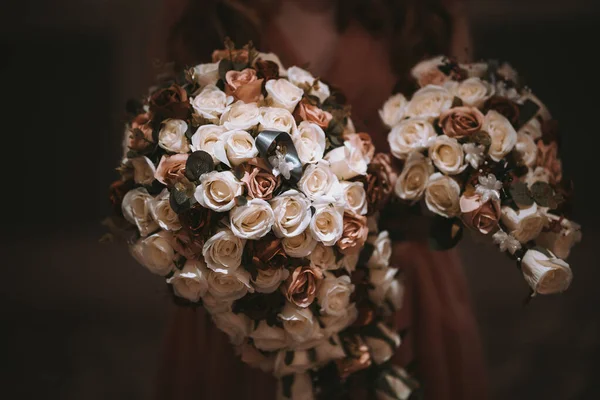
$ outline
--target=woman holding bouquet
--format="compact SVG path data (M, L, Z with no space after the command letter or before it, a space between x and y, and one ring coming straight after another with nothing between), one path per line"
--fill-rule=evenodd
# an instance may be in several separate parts
M352 106L352 118L357 130L371 133L378 152L388 152L386 132L377 111L394 90L409 94L414 90L409 68L424 58L440 54L451 54L462 60L469 59L470 43L463 0L191 0L164 0L169 30L161 59L173 60L181 67L207 62L213 50L223 47L223 40L228 35L239 47L251 40L263 52L271 51L279 55L284 65L306 66L316 76L321 76L332 86L340 89ZM410 223L404 216L386 229L409 240L395 242L392 263L404 271L406 291L404 306L397 318L397 328L408 332L394 361L401 366L415 365L414 373L423 386L426 399L486 399L486 378L480 343L463 273L455 252L431 252L419 231L423 224L416 222ZM271 376L250 368L236 358L227 338L212 325L208 316L198 323L193 309L179 309L169 332L164 351L165 356L158 384L158 398L166 399L274 398L276 384ZM352 398L366 398L357 389Z

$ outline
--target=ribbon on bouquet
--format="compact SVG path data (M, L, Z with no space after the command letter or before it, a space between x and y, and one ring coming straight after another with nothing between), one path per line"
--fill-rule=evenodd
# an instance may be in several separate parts
M294 182L299 181L302 175L302 166L295 146L291 137L287 132L270 130L266 130L259 133L255 139L255 143L260 155L273 169L275 174L281 174L287 180Z

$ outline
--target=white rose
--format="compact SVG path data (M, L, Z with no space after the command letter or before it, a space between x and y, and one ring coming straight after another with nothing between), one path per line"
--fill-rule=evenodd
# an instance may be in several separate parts
M424 60L418 63L412 68L410 72L412 77L417 81L424 75L433 69L443 65L446 58L445 56L437 56L432 58Z
M200 126L192 137L191 140L191 147L193 151L204 151L211 155L215 164L219 161L216 156L214 150L215 145L227 130L224 126L222 126L211 124Z
M325 151L326 145L325 133L322 128L315 124L303 120L298 126L297 130L292 137L298 156L302 164L314 164L322 159Z
M376 400L408 400L411 396L413 390L410 386L411 379L403 369L392 364L389 371L384 371L382 376L386 383L387 388L383 391L380 387L376 391ZM390 389L392 393L389 393Z
M195 199L203 206L218 212L222 212L230 210L234 207L236 197L242 195L242 183L235 178L234 174L230 171L216 172L218 171L211 171L200 176L200 183L195 192Z
M388 361L395 353L401 343L401 339L399 335L381 322L376 325L377 333L373 332L364 336L365 343L368 347L374 363L378 365Z
M366 241L373 246L373 252L367 264L368 268L384 268L388 267L391 258L392 250L392 245L391 240L387 231L383 231L376 235L370 235Z
M235 235L241 238L248 239L258 239L266 235L271 229L275 221L274 213L269 203L261 199L251 199L246 205L234 207L230 213L230 218L231 228Z
M186 135L185 135L188 128L187 122L177 119L166 119L164 122L158 136L158 145L169 152L180 153L188 153L190 149Z
M467 166L464 162L464 154L463 149L456 139L443 135L442 135L435 138L429 150L429 156L438 169L445 174L450 175L455 175L461 173Z
M343 208L329 203L315 203L314 206L315 210L310 223L310 229L314 239L321 242L326 246L332 246L342 237L343 231Z
M181 227L178 215L170 206L170 196L169 192L166 188L150 202L150 210L155 221L157 221L160 227L165 230L178 231Z
M535 248L527 251L521 263L521 269L525 279L529 285L536 293L543 294L552 294L565 291L570 285L572 278L572 272L568 264L550 252L540 248Z
M257 274L257 278L252 280L253 285L257 293L272 293L276 291L280 286L281 282L287 279L289 275L289 271L284 268L280 268L276 269L260 269Z
M455 95L463 101L464 105L478 107L482 106L484 102L494 94L495 90L493 86L476 77L472 77L460 82L456 89Z
M309 94L314 96L318 98L322 104L330 95L330 90L328 86L324 83L320 81L315 85L315 79L311 73L305 70L295 66L292 66L287 71L287 76L290 82L299 87L303 88L307 88L311 87Z
M518 211L506 206L502 208L502 213L501 220L508 230L510 234L522 243L526 243L538 237L543 228L548 224L547 217L538 208L536 203L527 208L518 210Z
M369 270L369 279L373 288L369 290L369 297L374 304L378 306L382 306L388 298L390 294L390 288L392 287L392 283L396 281L396 277L398 270L397 268L376 268Z
M581 227L576 223L552 214L547 214L549 219L556 223L560 220L560 231L558 232L553 231L543 232L536 238L536 244L548 249L557 256L562 259L567 259L570 253L571 248L582 239Z
M222 135L219 141L214 144L213 150L217 159L230 167L234 167L254 158L259 154L255 144L255 139L247 132L243 130L234 130L226 132Z
M355 213L359 215L365 215L368 210L368 205L366 199L366 192L364 186L362 182L340 182L343 192L343 196L345 207L346 209Z
M489 149L489 154L492 159L497 162L503 159L506 155L512 151L517 142L517 133L509 121L503 115L493 110L489 110L485 117L483 128L491 137L491 145Z
M172 284L175 295L186 299L192 302L198 302L202 296L204 296L208 290L207 275L206 269L203 262L199 260L194 260L188 259L185 264L184 267L181 271L177 270L173 276L167 280L167 283Z
M324 159L329 162L331 171L340 179L344 180L351 179L359 175L366 175L368 163L367 157L359 147L353 145L351 141L345 141L343 146L341 146L330 151L325 155Z
M309 229L307 229L295 237L287 237L283 238L282 242L282 246L284 250L288 256L298 258L302 258L306 257L312 253L317 243L312 236Z
M133 168L133 174L134 182L138 184L145 185L151 185L155 178L156 167L154 165L151 160L144 156L128 159L126 163L130 163Z
M349 273L351 273L355 271L356 267L358 264L360 253L356 253L354 254L350 254L344 255L342 259L341 260L341 267L343 267Z
M142 237L148 236L149 234L158 229L159 225L153 219L150 211L153 198L152 197L145 188L135 188L126 193L123 199L121 207L124 218L131 223L136 225Z
M220 117L225 111L227 107L232 101L232 97L228 96L215 85L207 85L198 95L191 100L192 107L198 115L214 123L218 122Z
M219 73L218 69L220 64L217 62L215 63L210 63L202 64L195 66L192 70L192 74L193 78L201 87L209 85L215 85L219 79Z
M250 284L250 274L246 271L240 268L234 271L218 272L211 270L207 270L208 292L218 301L232 301L237 300L245 296L249 292L247 291L254 292Z
M283 328L293 341L294 342L289 344L294 348L301 349L305 345L309 345L323 338L318 322L309 308L299 308L287 302L279 316L279 317L283 322Z
M261 59L265 61L270 61L276 63L279 68L279 76L283 77L287 76L287 71L283 66L279 58L276 54L272 53L267 53L259 52L258 55L257 60Z
M249 343L244 343L236 349L236 353L240 358L243 363L249 365L254 368L257 368L267 373L272 373L274 369L275 356L267 355L261 352L253 345Z
M306 350L299 351L281 350L275 355L274 370L273 372L275 377L280 378L287 375L296 374L300 374L309 370L315 367L316 363ZM293 400L296 400L296 397L292 397Z
M291 189L277 196L270 201L271 208L273 209L275 219L275 223L273 227L273 231L277 237L294 237L305 231L309 224L311 219L311 215L310 211L311 203L309 199L303 194L293 189Z
M406 159L411 152L424 150L428 148L431 142L437 135L433 126L427 120L418 118L413 118L401 122L392 129L388 136L388 141L392 154L397 158L402 159Z
M404 95L399 93L389 98L384 104L383 108L379 110L379 114L384 124L391 128L400 123L404 116L405 110L408 103Z
M177 254L172 246L172 237L170 233L165 231L161 231L155 234L137 241L131 248L131 253L138 262L150 270L152 273L163 276L171 272L174 267L174 262Z
M202 298L202 303L204 308L211 314L216 314L228 312L232 312L232 307L234 300L230 300L226 299L225 300L214 297L208 290ZM207 272L207 278L210 273L211 272Z
M334 334L329 340L323 340L322 343L315 347L316 357L317 361L319 365L324 365L333 360L341 359L346 357L346 354L342 345L338 335Z
M338 179L329 166L328 162L324 161L321 161L315 164L311 164L306 167L302 176L298 183L298 187L309 199L313 201L321 199L327 199L328 201L335 202L339 201L342 197L342 189Z
M249 336L253 339L255 347L260 350L269 352L278 350L286 347L288 340L285 331L281 328L269 326L263 319Z
M233 345L241 345L245 339L249 334L251 326L251 320L243 314L236 314L232 312L222 313L213 315L213 320L218 329L224 332L229 336L230 340Z
M427 85L416 92L407 106L405 112L407 116L415 118L416 117L432 120L440 116L440 114L452 107L453 97L447 89L443 87L431 85Z
M319 317L324 327L323 331L327 337L338 333L342 331L355 322L358 316L358 311L355 304L351 303L348 307L346 311L342 314L338 316L325 316Z
M421 199L429 181L429 177L435 172L430 158L425 156L421 153L417 152L413 152L408 157L404 165L401 173L396 181L395 188L395 192L402 200L416 201Z
M310 255L310 260L311 266L319 268L323 270L333 270L341 268L341 263L338 262L334 249L330 246L326 246L321 243L318 243L313 250Z
M520 159L526 167L532 168L536 165L537 155L538 149L532 137L524 133L520 130L517 134L517 142L515 146L515 149Z
M267 130L284 131L282 132L293 133L296 129L296 123L294 118L290 112L284 109L276 107L261 107L260 110L259 131Z
M278 380L277 396L276 400L314 400L315 398L313 391L312 378L306 373L298 373L294 375L290 390L290 395L288 398L284 393L282 380Z
M542 137L542 129L541 122L537 118L533 118L519 129L518 133L525 134L529 136L534 140L536 140Z
M225 126L226 129L231 130L250 130L257 126L260 121L260 110L256 103L246 103L239 101L227 107L221 116L220 121L221 125Z
M304 93L302 89L299 88L286 79L271 79L265 84L265 88L268 94L267 98L272 101L273 106L283 108L291 112L293 112L296 106L301 99Z
M325 276L320 285L317 294L317 298L321 308L321 312L330 316L340 316L345 314L350 303L350 297L354 290L354 286L347 275L336 277L330 273L326 273Z
M238 238L229 228L222 228L205 242L203 247L202 254L206 263L208 268L218 272L235 271L240 265L245 244L245 240Z
M455 180L440 173L435 173L430 176L425 192L425 196L426 204L429 210L439 215L449 218L459 215L460 211L459 201L460 195L460 187Z

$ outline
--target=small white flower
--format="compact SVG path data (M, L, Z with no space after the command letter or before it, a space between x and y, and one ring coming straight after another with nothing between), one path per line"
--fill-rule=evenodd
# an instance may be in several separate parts
M276 177L281 174L285 179L289 180L291 177L291 171L295 165L293 163L286 161L285 154L281 151L280 146L277 146L275 155L268 158L269 162L273 168L272 174Z
M485 147L482 145L477 145L473 143L467 143L463 144L463 148L465 155L465 159L475 170L481 165L484 160L485 156Z
M495 244L497 244L502 252L509 251L512 255L518 250L522 248L520 242L511 235L501 230L500 230L493 235L493 240Z
M490 200L495 201L500 201L500 195L499 191L502 187L502 182L497 180L497 178L493 174L489 174L486 176L480 176L478 179L479 183L476 187L476 193L482 196L481 201L482 203L486 203Z

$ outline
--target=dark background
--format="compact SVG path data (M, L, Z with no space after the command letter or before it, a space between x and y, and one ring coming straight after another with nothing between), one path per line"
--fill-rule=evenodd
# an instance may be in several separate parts
M4 398L85 399L151 399L164 332L172 314L172 307L162 279L148 273L131 259L124 247L98 244L103 231L100 222L109 212L106 187L116 176L114 169L121 155L122 112L125 99L143 93L150 81L154 39L163 35L159 0L65 0L61 1L3 0L0 9L0 78L3 86L2 103L2 207L0 211L2 270L0 281L0 383ZM535 298L526 308L522 304L528 290L521 276L508 260L497 256L496 249L467 241L460 245L487 357L493 399L600 399L600 384L595 372L600 353L600 317L598 300L600 215L597 211L600 158L600 69L597 63L600 8L595 0L472 0L470 9L476 56L509 59L562 124L562 155L566 173L574 178L577 190L575 216L584 226L584 240L569 258L575 275L571 290L560 296Z

